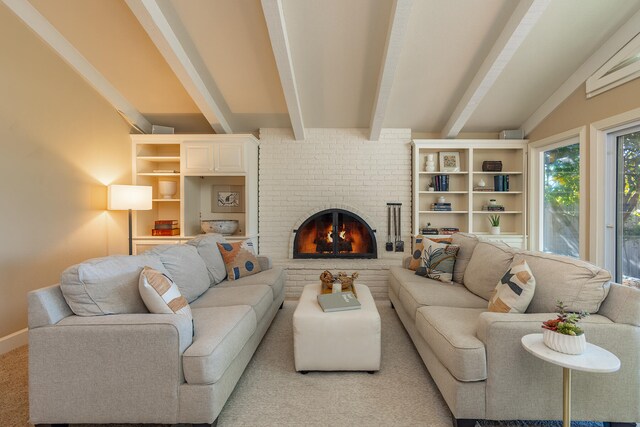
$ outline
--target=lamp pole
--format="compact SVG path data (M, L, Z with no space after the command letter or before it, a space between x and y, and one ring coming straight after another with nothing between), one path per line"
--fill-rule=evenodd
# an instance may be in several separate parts
M128 209L128 226L129 246L129 255L132 255L132 209Z

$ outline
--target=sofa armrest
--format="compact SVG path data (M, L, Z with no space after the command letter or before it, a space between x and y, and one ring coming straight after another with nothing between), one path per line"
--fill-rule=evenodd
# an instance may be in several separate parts
M542 313L520 314L486 312L481 314L478 321L477 336L485 345L487 361L486 412L487 419L540 419L542 413L546 419L560 419L562 412L562 400L548 398L561 392L562 372L560 367L537 358L526 351L521 344L522 336L532 333L542 333L541 322L555 317L557 313ZM601 421L632 422L640 419L640 406L636 404L640 399L640 364L637 354L640 343L640 328L625 324L618 324L601 315L595 314L581 320L588 342L602 347L616 354L621 361L621 369L616 373L598 374L575 371L573 378L574 400L573 411L574 418ZM526 396L526 405L513 405L514 396Z
M29 365L30 421L35 424L64 423L165 423L178 418L178 387L183 381L181 355L191 342L192 327L190 319L183 316L168 314L126 314L90 317L68 316L53 326L29 329Z
M28 302L28 324L29 328L34 328L44 326L54 325L64 318L72 315L73 313L64 298L59 285L54 285L29 292L27 296Z
M262 255L258 255L257 258L258 262L260 266L261 270L268 270L272 268L272 262L270 257Z
M615 283L611 283L608 295L601 305L598 314L605 316L614 322L619 323L623 323L635 326L640 326L640 290Z

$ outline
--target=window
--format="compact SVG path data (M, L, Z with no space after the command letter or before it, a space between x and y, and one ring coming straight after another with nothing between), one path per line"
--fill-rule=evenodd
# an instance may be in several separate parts
M542 251L579 258L579 225L580 217L579 213L580 193L580 143L569 143L559 147L546 150L542 152L543 160L542 216L543 219L541 247Z
M530 144L530 169L531 173L530 188L530 249L567 256L584 258L586 249L583 210L585 206L584 163L583 144L586 134L586 128L579 128L535 142Z
M607 217L607 227L610 231L607 236L610 246L614 248L609 263L616 282L640 287L640 141L640 127L628 128L611 134L609 141L611 148L610 152L615 155L609 163L608 174L615 187L615 191L608 192L607 204L610 208Z

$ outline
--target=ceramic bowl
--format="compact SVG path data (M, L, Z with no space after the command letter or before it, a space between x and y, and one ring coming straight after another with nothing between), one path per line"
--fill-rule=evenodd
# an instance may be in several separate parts
M239 220L201 220L201 228L204 233L216 233L224 235L232 235L238 230L239 224Z

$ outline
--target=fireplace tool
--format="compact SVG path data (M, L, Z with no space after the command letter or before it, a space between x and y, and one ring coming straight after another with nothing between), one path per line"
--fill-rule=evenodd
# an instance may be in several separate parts
M392 207L390 203L387 204L388 210L388 218L387 237L387 241L385 246L386 250L392 252L394 249L394 244L391 240L391 211ZM394 228L395 226L395 221L394 223Z
M404 252L404 242L402 241L401 228L401 208L402 204L398 202L397 207L397 211L398 215L397 222L396 234L395 251L398 252ZM395 210L394 212L394 220L395 218Z

